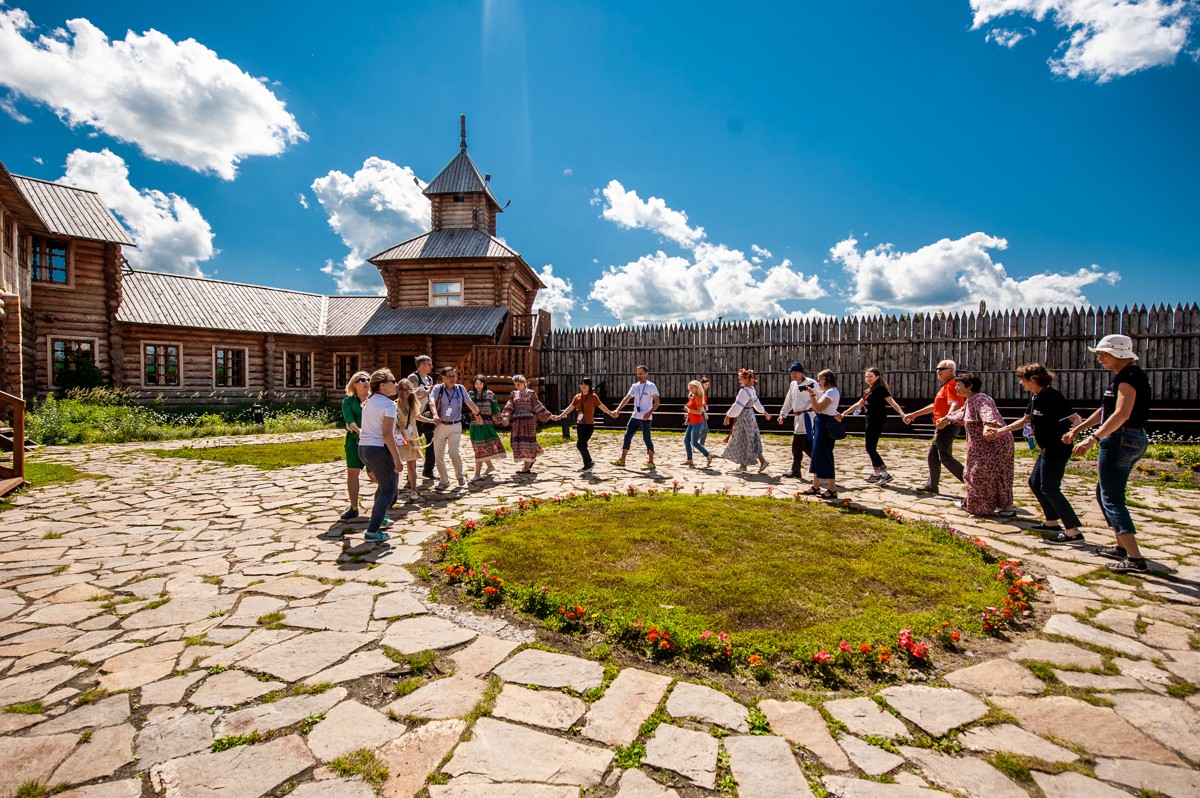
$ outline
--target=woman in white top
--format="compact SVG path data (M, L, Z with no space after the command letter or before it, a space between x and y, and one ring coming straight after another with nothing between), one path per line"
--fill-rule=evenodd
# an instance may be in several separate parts
M837 423L835 418L840 400L840 392L836 385L836 374L827 368L817 374L818 388L810 386L806 389L811 397L813 410L817 413L814 423L812 449L809 472L813 474L815 484L808 493L819 494L821 480L827 481L827 490L819 495L826 499L837 499L836 475L833 451L835 443L829 432L830 422Z
M748 466L757 462L761 473L769 463L763 456L762 442L755 416L755 409L769 419L769 415L759 400L755 387L756 382L752 370L740 368L738 378L741 387L734 403L725 415L724 425L728 426L735 420L729 442L721 456L738 464L741 471L745 471Z
M396 499L398 482L397 475L404 467L397 445L395 430L397 410L394 398L396 391L396 380L389 369L380 369L370 375L371 395L363 405L359 436L359 457L376 476L379 482L365 539L369 541L384 541L390 538L388 534L380 531L381 527L391 523L386 518L386 513Z

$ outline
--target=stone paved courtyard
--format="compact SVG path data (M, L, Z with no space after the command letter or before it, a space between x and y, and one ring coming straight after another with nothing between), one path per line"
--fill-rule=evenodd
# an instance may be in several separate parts
M909 441L885 445L896 481L881 489L863 483L867 462L857 438L836 448L845 499L924 518L948 518L1048 580L1054 610L1041 633L990 658L923 684L887 687L874 696L830 695L822 713L802 701L762 701L772 734L749 735L748 708L714 689L627 667L589 704L582 695L605 682L601 664L520 645L534 636L497 620L439 605L408 569L430 535L514 498L680 482L749 495L789 494L801 485L777 476L786 466L786 437L767 440L768 474L741 475L719 459L708 472L686 468L680 438L660 439L658 473L642 472L640 447L632 451L629 470L611 467L620 439L602 434L596 437L597 473L581 477L574 447L554 447L539 463L536 479L512 480L512 463L501 466L499 479L398 508L390 547L343 546L344 473L337 463L268 471L146 455L147 444L42 450L37 456L108 477L26 492L0 518L0 708L23 704L31 714L0 712L0 798L27 782L71 786L69 798L316 796L371 796L362 780L339 777L324 764L355 748L373 748L390 773L381 794L408 798L427 788L430 798L553 798L717 795L719 776L732 775L740 798L810 796L816 782L830 795L868 798L958 794L975 798L1155 795L1190 798L1200 794L1200 693L1181 698L1183 683L1200 684L1200 492L1134 488L1143 548L1158 570L1137 587L1106 578L1084 586L1069 580L1103 566L1089 548L1053 548L1024 533L1020 523L970 520L953 506L961 487L951 480L940 497L912 493L924 480L924 446ZM397 699L390 687L405 669L383 653L383 645L407 654L436 650L446 674ZM660 704L668 717L647 740L641 768L619 769L613 759ZM1069 476L1066 484L1093 543L1106 542L1089 483ZM1046 763L1022 786L984 760L1001 752ZM1024 520L1040 520L1023 481L1032 461L1018 460L1018 497ZM963 751L951 755L915 742L954 733ZM259 741L213 752L213 741L256 733ZM1023 663L1048 663L1059 683L1054 690ZM266 442L257 439L215 440L190 445ZM328 433L271 437L291 441Z

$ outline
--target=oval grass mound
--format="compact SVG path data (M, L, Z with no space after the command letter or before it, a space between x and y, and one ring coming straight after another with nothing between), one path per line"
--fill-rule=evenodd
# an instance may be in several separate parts
M547 505L496 524L483 525L463 541L472 559L493 564L509 584L546 585L558 596L572 596L589 611L650 623L668 623L682 631L723 630L735 635L739 646L809 658L816 650L835 648L842 639L856 645L894 644L899 628L910 628L922 635L946 622L978 631L980 611L1004 600L1006 584L997 580L998 569L968 542L932 525L902 523L815 504L747 497L660 495Z

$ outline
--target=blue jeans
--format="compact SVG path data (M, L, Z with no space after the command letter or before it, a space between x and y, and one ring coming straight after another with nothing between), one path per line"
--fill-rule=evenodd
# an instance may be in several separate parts
M627 425L623 443L622 450L627 451L630 447L632 439L638 430L640 430L647 450L649 452L653 452L654 448L651 436L651 418L639 419L631 417Z
M709 425L706 417L705 420L701 422L700 426L701 428L696 439L696 442L701 445L706 445L707 437L709 433Z
M1129 476L1136 462L1142 458L1148 448L1148 439L1144 430L1121 429L1100 441L1098 460L1098 482L1096 490L1097 500L1108 524L1118 535L1137 533L1126 505L1126 488Z
M703 455L707 457L711 454L699 440L702 429L705 425L702 421L701 423L689 424L685 432L684 441L687 461L691 461L693 457L692 452L693 445Z
M359 456L379 481L366 534L373 534L379 531L386 514L397 497L398 485L398 476L395 471L395 465L390 450L385 446L367 446L359 445Z

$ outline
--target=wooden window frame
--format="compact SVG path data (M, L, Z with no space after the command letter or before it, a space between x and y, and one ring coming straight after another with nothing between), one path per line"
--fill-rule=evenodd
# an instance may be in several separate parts
M176 390L184 388L183 363L183 347L181 342L150 340L142 340L140 344L141 360L141 384L143 388L148 389ZM176 347L177 371L178 380L176 384L156 384L147 382L146 361L147 354L146 349L151 346L160 347Z
M314 390L314 360L315 362L314 352L310 350L285 350L283 354L283 376L284 388L287 390ZM290 384L288 379L290 360L294 356L308 356L308 385L296 385Z
M461 278L455 280L441 279L431 279L429 281L429 307L461 307L464 305L465 285L465 281ZM434 286L439 283L450 284L456 284L460 287L456 294L447 294L435 295L434 290ZM434 304L435 298L455 297L459 300L457 303Z
M74 242L70 239L62 239L49 236L31 235L29 241L27 252L30 278L34 286L46 287L57 289L74 289L75 264L74 259L75 251ZM39 242L58 242L63 244L66 251L65 261L66 281L61 283L37 278L33 262L35 252L37 251Z
M247 390L249 383L249 348L244 346L215 345L211 346L211 381L214 391ZM242 351L242 385L219 385L217 381L217 359L216 354L219 350L227 352Z
M99 339L94 337L56 335L58 336L47 336L47 351L48 385L51 390L59 387L55 381L54 343L58 341L81 343L90 343L92 348L93 362L97 367L101 367L99 359Z
M332 356L333 374L335 389L343 389L346 383L353 374L360 370L362 359L361 352L334 352ZM338 367L338 357L352 357L357 360L355 368L349 371L345 376L345 380L339 380Z

